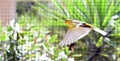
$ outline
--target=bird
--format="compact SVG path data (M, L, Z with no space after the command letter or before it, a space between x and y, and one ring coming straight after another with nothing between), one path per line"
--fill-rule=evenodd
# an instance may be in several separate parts
M66 33L65 34L64 38L63 39L59 44L61 46L67 46L68 44L68 46L72 44L73 43L74 43L78 40L82 38L88 34L89 34L89 32L93 30L99 33L104 36L107 35L107 32L104 31L96 27L91 24L77 20L66 19L65 22L65 23L68 27L68 29Z

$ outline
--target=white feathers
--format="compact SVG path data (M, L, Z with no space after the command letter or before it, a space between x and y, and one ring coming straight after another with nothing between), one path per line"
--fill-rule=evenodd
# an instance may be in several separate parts
M107 32L104 31L98 28L84 22L81 22L76 20L72 20L72 23L67 22L69 23L66 24L71 25L76 25L74 26L76 27L72 26L73 27L72 30L69 26L70 29L68 29L63 39L60 43L59 45L62 46L70 45L71 44L82 38L88 34L91 30L94 30L99 33L103 35L103 36L107 35ZM68 21L69 21L69 20L68 19Z
M94 28L93 30L103 35L103 36L107 35L107 32L104 31L98 28Z
M79 39L83 38L85 36L89 33L91 29L90 28L80 27L78 28L76 28L67 30L66 34L65 34L64 38L60 43L59 45L62 46L70 45L70 44L75 42Z

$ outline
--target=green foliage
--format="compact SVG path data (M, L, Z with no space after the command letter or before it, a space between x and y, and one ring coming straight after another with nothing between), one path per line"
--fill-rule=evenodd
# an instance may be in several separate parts
M83 61L90 57L88 56L95 53L94 52L97 50L94 48L98 47L96 48L102 47L102 49L100 53L99 51L99 56L101 60L105 58L112 60L110 61L115 61L114 57L112 57L113 55L118 56L116 55L120 55L120 47L119 49L120 40L119 42L120 36L120 19L116 20L113 24L112 26L111 21L112 21L111 17L116 14L117 14L118 11L120 11L120 1L118 0L68 0L52 0L51 3L49 3L34 1L34 5L29 7L31 8L27 12L21 7L23 6L18 5L19 9L21 9L20 15L18 16L17 21L18 19L18 24L19 26L16 25L16 23L11 25L15 25L14 27L10 26L3 28L0 24L0 44L2 48L0 48L0 52L3 52L6 59L9 59L13 61L22 60L26 60L30 61L34 60L39 61L44 61L42 60L50 61L54 60L55 61L66 61L70 59L74 59L74 57L76 61L79 60L83 60ZM69 47L64 47L60 48L58 44L60 44L59 43L63 37L63 35L66 29L66 25L64 24L64 20L66 19L73 19L78 20L92 24L97 27L105 31L112 31L110 32L112 33L108 35L108 38L105 38L96 32L92 31L90 34L85 37L74 46L76 51L72 52L69 49ZM0 61L1 60L4 58L0 57ZM46 36L49 36L49 38L46 38ZM111 30L110 30L111 28L115 28ZM117 50L118 52L114 51ZM25 6L26 8L26 3ZM24 13L21 12L23 11ZM1 43L4 42L3 44ZM117 43L117 47L116 45Z
M36 10L40 15L42 17L46 19L49 19L49 21L55 20L57 20L59 24L60 23L62 22L59 22L59 20L69 19L73 19L82 21L92 24L97 27L105 31L109 31L111 32L108 36L111 38L105 38L96 32L92 32L84 39L81 40L85 40L86 45L89 40L89 42L94 44L95 42L95 47L99 48L99 47L103 46L104 48L104 43L108 43L105 45L110 46L114 47L115 45L114 43L117 39L119 42L120 34L119 36L120 31L119 33L120 24L119 19L117 21L113 20L115 21L114 26L113 26L111 22L113 21L112 16L116 15L120 10L120 4L119 6L120 2L119 0L68 0L70 1L66 0L59 1L57 0L52 0L51 4L54 4L50 6L52 7L50 7L44 4L40 3L37 3L36 1L36 6L32 8L36 9ZM100 55L105 57L109 54L102 54ZM93 44L88 44L88 46L90 46ZM85 54L82 54L82 58L84 55ZM54 25L57 26L61 26L59 25ZM48 21L49 25L50 23ZM46 27L47 25L49 26L47 23ZM79 52L74 52L77 53ZM47 13L47 17L46 15ZM119 14L118 16L120 16ZM51 18L52 20L50 20ZM43 21L42 23L44 23ZM103 52L105 52L104 50ZM110 30L111 29L113 30Z
M54 35L53 35L49 41L50 41L50 43L58 42L57 39L58 35L56 34Z
M96 44L96 47L101 47L103 44L103 37L100 37L100 38Z
M7 34L5 33L1 33L2 35L0 37L0 41L4 41L7 40Z

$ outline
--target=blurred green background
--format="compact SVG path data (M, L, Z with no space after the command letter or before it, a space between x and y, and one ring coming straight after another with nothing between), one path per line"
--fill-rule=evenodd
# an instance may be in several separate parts
M11 23L11 25L5 28L4 29L1 25L0 28L0 47L1 45L0 52L0 60L11 61L71 61L69 60L76 61L90 61L90 57L98 50L97 54L95 56L91 61L119 61L120 59L120 11L120 0L68 0L54 0L36 1L38 0L30 1L22 1L18 0L17 3L17 14L18 14L17 18L15 22ZM66 19L71 19L78 20L89 23L107 32L109 32L107 37L103 37L98 33L93 31L88 34L88 35L76 42L74 52L70 50L68 46L60 48L59 43L63 38L67 29L67 27L64 23L65 18Z

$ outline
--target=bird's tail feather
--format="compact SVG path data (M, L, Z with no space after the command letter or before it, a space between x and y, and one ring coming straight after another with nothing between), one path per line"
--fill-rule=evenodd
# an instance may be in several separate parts
M106 34L108 33L96 27L93 29L93 30L103 35L104 36L108 35Z

